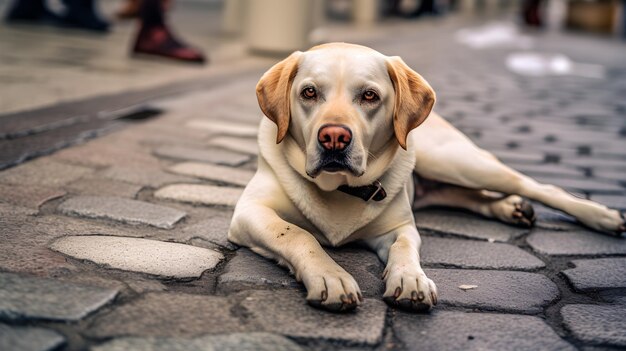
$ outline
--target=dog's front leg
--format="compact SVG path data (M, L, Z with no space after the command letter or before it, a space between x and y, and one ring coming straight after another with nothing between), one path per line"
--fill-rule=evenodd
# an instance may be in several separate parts
M243 246L248 246L254 251L269 258L277 260L280 264L288 266L295 274L297 280L303 282L307 290L307 301L313 306L334 311L346 311L354 309L362 302L362 296L358 285L352 276L348 273L329 256L312 234L301 228L284 220L276 214L274 210L267 207L255 205L242 211L237 211L233 219L233 224L229 232L229 240Z
M421 267L419 252L421 241L418 231L413 224L407 224L387 234L374 238L366 240L367 244L376 251L379 257L386 265L383 276L387 286L383 298L389 305L412 311L427 311L437 304L437 288L433 281L427 277Z

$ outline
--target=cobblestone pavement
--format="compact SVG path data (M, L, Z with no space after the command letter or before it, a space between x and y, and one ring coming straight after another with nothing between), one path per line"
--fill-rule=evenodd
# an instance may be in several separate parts
M319 311L305 304L303 289L285 269L227 241L226 234L233 205L256 168L254 135L260 116L253 90L260 71L214 88L156 101L165 113L102 137L0 172L0 350L321 350L334 349L357 350L602 350L626 348L626 240L596 233L579 226L570 217L536 204L538 223L533 229L521 229L457 211L437 209L416 212L416 221L423 238L423 264L440 289L440 303L430 314L408 314L388 308L382 301L382 265L374 255L357 246L329 250L331 256L356 278L367 300L356 312L340 315ZM453 41L455 29L468 24L464 19L410 23L391 23L369 31L328 33L331 39L359 41L388 54L400 55L429 80L438 93L437 110L482 146L525 173L622 210L626 209L626 60L624 43L577 36L532 34L536 50L566 53L577 61L607 65L607 79L568 77L522 77L506 71L503 60L514 48L469 49ZM460 285L476 286L464 291Z

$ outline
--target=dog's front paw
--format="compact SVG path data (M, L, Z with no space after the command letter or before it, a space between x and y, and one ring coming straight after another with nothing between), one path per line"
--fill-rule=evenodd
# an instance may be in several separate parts
M309 304L315 307L324 309L335 312L343 312L353 310L363 301L362 295L357 283L351 275L339 267L337 269L323 270L316 272L311 272L303 276L303 281L307 289L307 300Z
M386 290L383 296L383 300L391 306L414 312L429 311L437 302L437 288L433 281L426 276L421 270L413 269L395 269L392 267L385 270L383 277L386 281Z

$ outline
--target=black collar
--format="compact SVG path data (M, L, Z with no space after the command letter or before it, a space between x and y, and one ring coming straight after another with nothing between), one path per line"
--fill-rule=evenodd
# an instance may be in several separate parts
M350 195L360 198L366 202L370 200L376 201L380 201L386 198L387 194L380 181L376 180L375 182L369 185L356 187L350 187L346 185L343 185L338 188L338 190Z

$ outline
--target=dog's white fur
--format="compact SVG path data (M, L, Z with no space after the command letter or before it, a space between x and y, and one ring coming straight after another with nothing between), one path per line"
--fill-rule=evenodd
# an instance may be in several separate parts
M478 148L465 136L431 110L435 95L426 81L396 57L388 57L363 46L334 43L295 53L269 70L260 81L257 90L260 106L267 117L260 124L258 171L246 188L236 207L229 233L229 239L289 268L307 289L307 300L314 305L333 310L354 309L362 300L357 282L325 252L322 246L336 246L359 240L371 247L386 264L384 276L386 283L385 299L388 303L413 310L430 309L437 301L437 286L424 274L419 261L420 238L414 222L413 209L433 205L444 205L465 208L509 223L530 225L532 219L520 195L567 212L591 228L607 232L624 232L624 222L620 213L593 202L576 198L554 186L541 184L505 166L489 153ZM351 155L353 171L315 172L315 165L319 160L318 129L326 123L346 125L353 131ZM388 194L385 200L378 202L363 200L336 190L340 185L358 186L370 184L379 179ZM369 105L357 100L362 89L372 89L381 97L377 104ZM307 86L314 86L320 94L318 101L304 101L300 94ZM413 184L411 173L439 183L434 189Z

